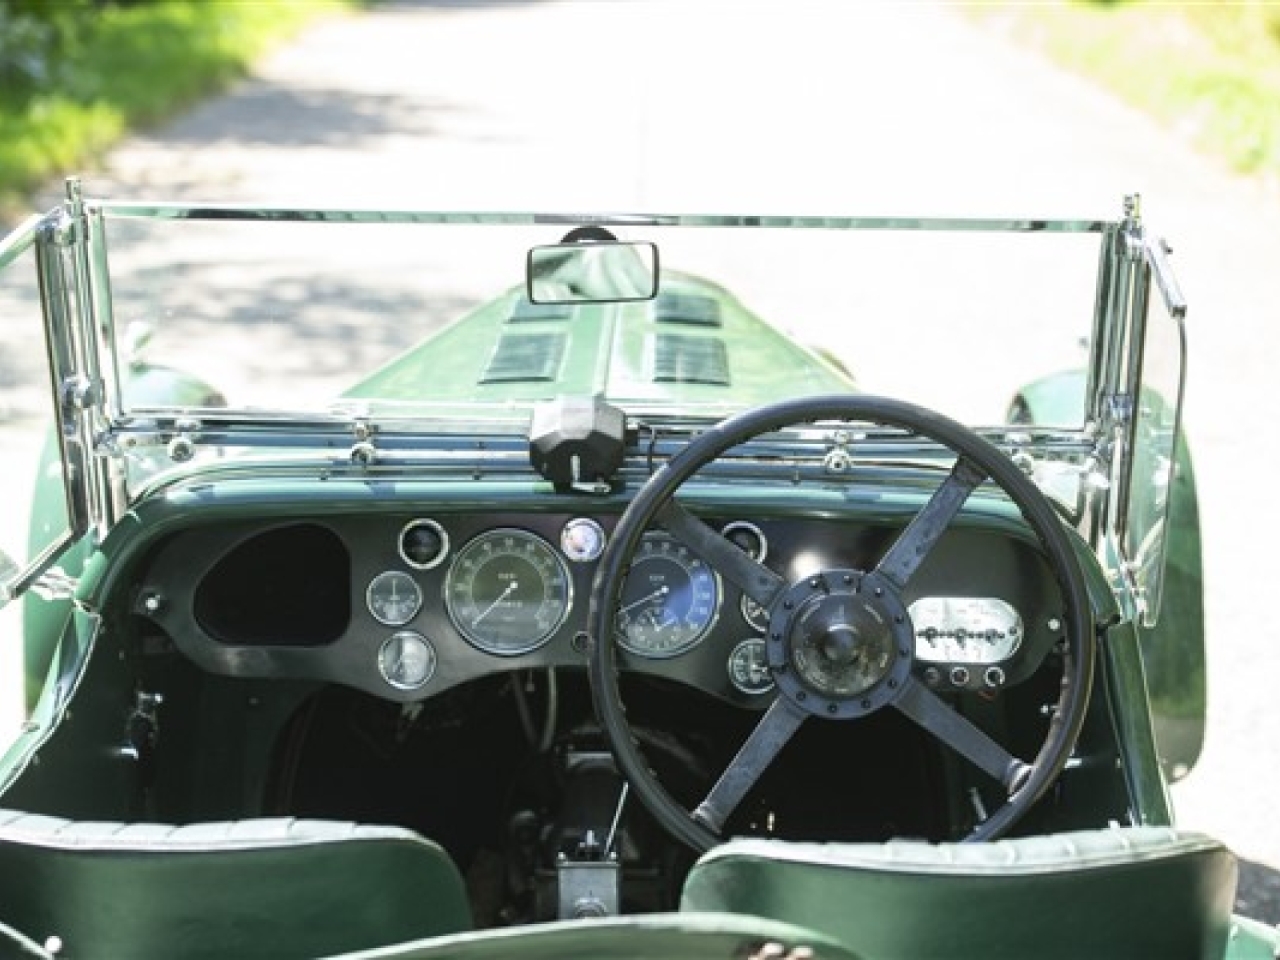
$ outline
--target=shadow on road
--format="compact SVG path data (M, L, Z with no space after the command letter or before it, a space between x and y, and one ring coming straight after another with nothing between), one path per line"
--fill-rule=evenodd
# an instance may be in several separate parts
M164 129L165 142L178 145L240 144L279 147L338 146L350 149L362 140L398 134L427 139L438 135L440 120L460 113L459 106L416 95L358 93L338 88L292 88L263 81L255 81L239 89L232 97L215 99Z

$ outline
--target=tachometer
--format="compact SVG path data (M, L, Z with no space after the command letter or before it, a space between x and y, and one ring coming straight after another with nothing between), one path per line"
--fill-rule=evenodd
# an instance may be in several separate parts
M624 648L640 656L659 658L680 655L695 645L707 634L719 612L721 592L719 575L684 545L665 533L647 533L639 545L624 585L617 621L619 641Z
M445 581L445 604L452 621L465 638L482 651L511 657L529 652L548 640L568 615L571 599L571 585L567 568L550 544L533 534L517 529L497 529L474 538L458 553Z

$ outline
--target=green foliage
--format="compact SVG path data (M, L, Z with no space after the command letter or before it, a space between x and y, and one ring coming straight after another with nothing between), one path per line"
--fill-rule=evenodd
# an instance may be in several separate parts
M966 7L978 18L1007 29L1017 37L1040 48L1065 65L1099 80L1125 99L1159 119L1198 146L1227 159L1238 171L1280 176L1280 2L1215 3L1163 3L1132 0L1079 0L1072 2L985 5Z
M227 0L154 0L142 3L113 0L0 0L0 167L0 205L16 202L22 191L50 175L69 173L106 148L132 126L154 123L243 73L268 46L317 16L349 5L349 0L274 0L262 3Z

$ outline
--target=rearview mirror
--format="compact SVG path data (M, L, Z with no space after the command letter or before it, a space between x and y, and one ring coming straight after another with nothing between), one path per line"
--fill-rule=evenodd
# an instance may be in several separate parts
M530 248L527 263L527 293L531 303L560 304L627 302L654 299L658 286L658 253L655 244L592 240Z

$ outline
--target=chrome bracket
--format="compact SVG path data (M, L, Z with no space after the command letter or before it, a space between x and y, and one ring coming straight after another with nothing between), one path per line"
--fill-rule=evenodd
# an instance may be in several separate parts
M570 459L571 488L579 492L599 496L607 495L611 490L610 485L603 481L585 481L581 479L581 457L577 454L573 454Z
M196 444L199 439L199 432L202 426L199 420L191 418L182 418L175 421L173 437L169 440L166 446L166 452L171 461L178 463L184 463L190 461L195 456Z
M824 455L823 460L823 470L830 474L840 474L847 473L853 466L853 456L850 446L852 437L848 430L838 430L831 436L831 445Z
M570 860L563 855L557 860L559 919L583 919L618 915L619 910L621 877L620 866L613 854L602 860ZM589 830L583 843L590 844L595 838Z
M378 451L374 442L375 429L364 418L358 418L353 422L352 431L355 442L349 450L349 459L355 465L365 468L373 466L378 458Z

